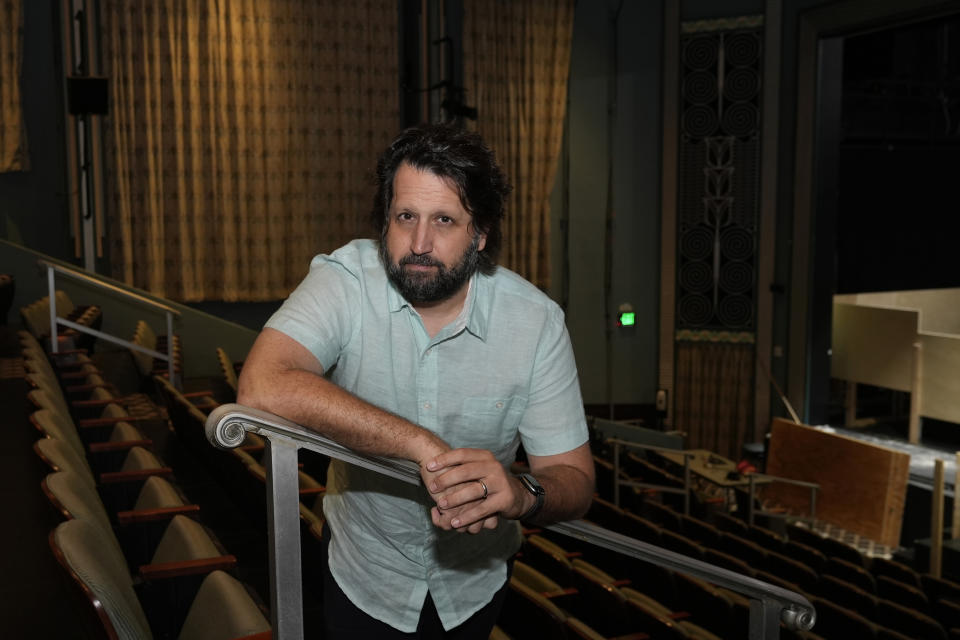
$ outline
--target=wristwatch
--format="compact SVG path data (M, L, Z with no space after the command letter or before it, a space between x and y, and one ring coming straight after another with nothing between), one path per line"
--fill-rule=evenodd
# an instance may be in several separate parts
M521 520L526 520L536 515L543 508L545 491L541 485L534 476L528 473L524 473L517 476L522 486L534 496L536 501L532 507L524 514L517 519Z

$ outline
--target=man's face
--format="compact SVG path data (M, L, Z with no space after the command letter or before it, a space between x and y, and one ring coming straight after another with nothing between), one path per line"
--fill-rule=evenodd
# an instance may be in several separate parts
M420 171L403 162L394 176L394 196L388 213L387 230L381 244L381 255L389 277L404 298L416 306L442 302L459 293L477 268L478 254L485 246L486 236L475 232L472 222L472 216L463 206L457 192L447 180L428 171Z

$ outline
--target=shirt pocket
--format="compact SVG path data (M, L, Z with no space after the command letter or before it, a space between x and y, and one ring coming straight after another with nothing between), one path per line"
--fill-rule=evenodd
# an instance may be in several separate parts
M458 420L460 427L456 433L450 435L459 443L455 446L486 449L496 453L509 448L517 437L519 425L527 403L526 397L517 395L511 396L488 396L468 397L463 399Z

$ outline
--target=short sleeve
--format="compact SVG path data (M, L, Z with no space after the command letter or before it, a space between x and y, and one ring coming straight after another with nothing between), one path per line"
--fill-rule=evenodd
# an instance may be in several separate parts
M350 268L327 255L314 257L309 273L264 326L284 333L312 352L326 372L336 364L343 349L359 329L359 318L360 282Z
M562 311L554 306L547 315L537 348L533 369L528 402L520 426L521 441L527 454L539 456L555 455L573 450L588 441L588 433L574 356L568 332L564 323Z

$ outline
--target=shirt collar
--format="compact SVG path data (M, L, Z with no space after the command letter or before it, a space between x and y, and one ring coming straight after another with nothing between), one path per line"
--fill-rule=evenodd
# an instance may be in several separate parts
M454 322L457 326L457 333L462 327L480 339L485 340L491 302L489 278L476 271L468 283L468 292L464 304L464 308ZM388 308L390 312L396 312L408 307L413 312L417 312L410 303L400 295L396 287L387 279L387 296Z

